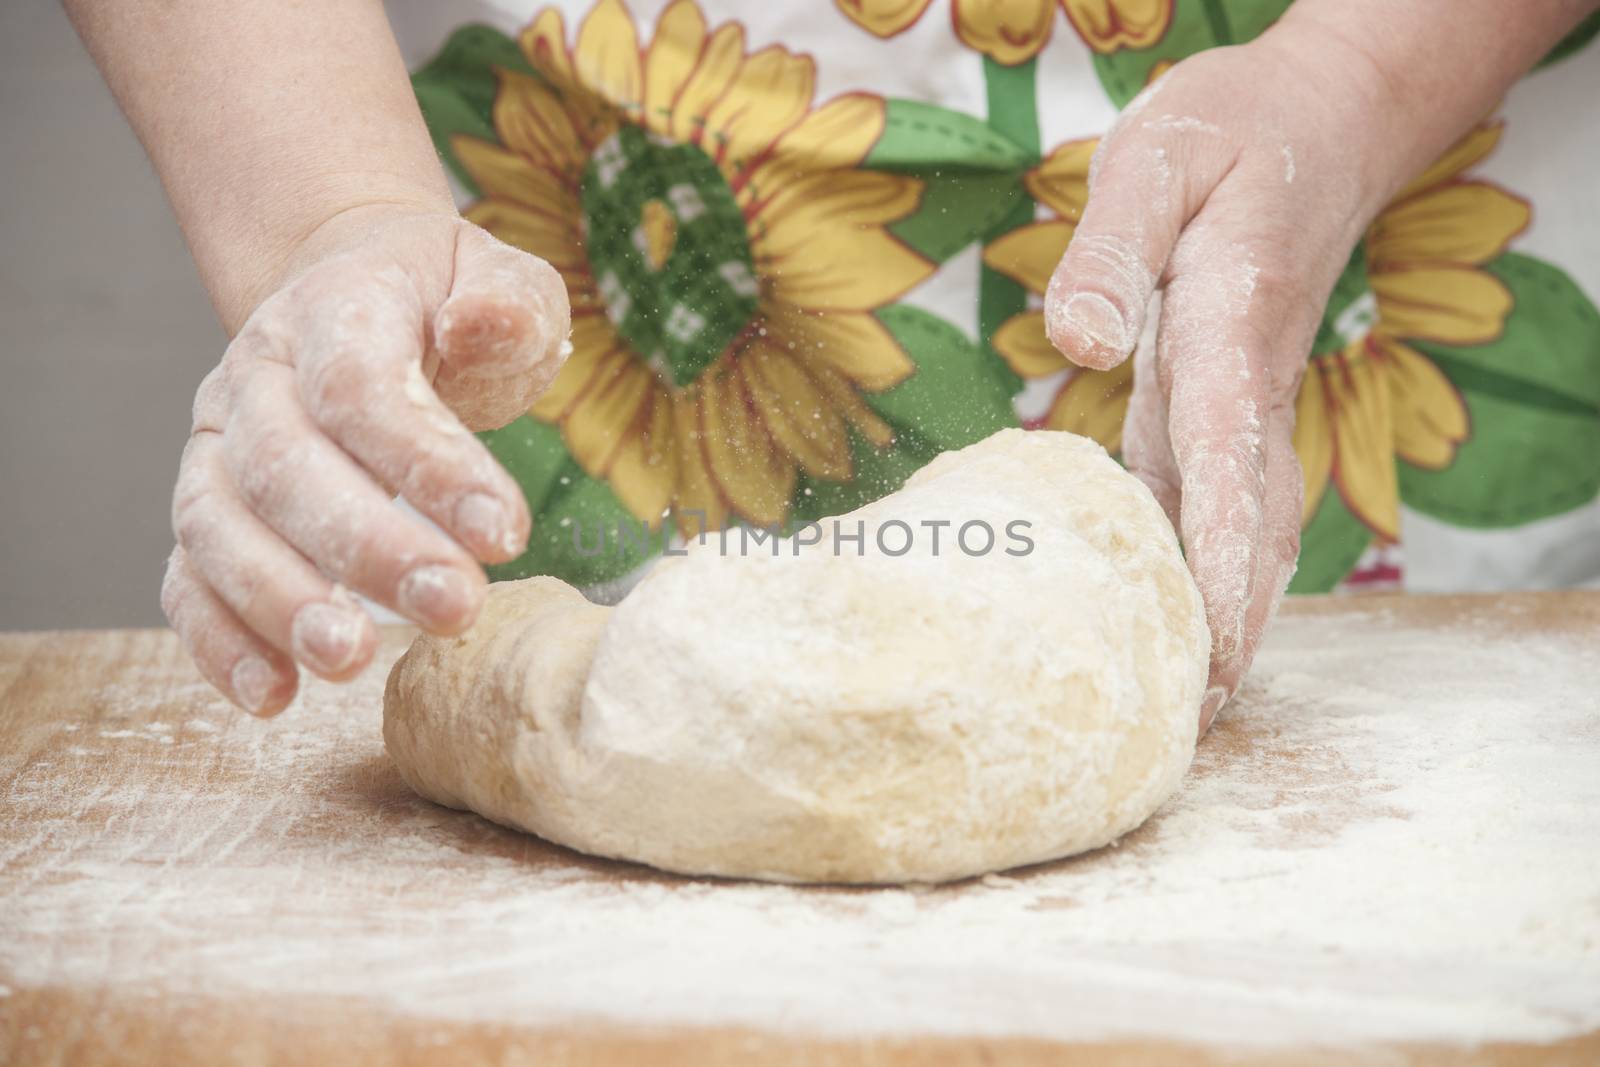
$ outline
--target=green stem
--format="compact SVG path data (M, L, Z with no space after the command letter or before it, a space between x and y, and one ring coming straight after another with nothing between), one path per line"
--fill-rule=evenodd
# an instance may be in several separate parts
M985 56L984 69L987 100L987 121L996 130L1027 151L1031 160L1038 160L1040 153L1035 60L1009 68ZM1008 377L1013 388L1020 384L992 346L993 337L1003 323L1027 308L1027 291L1017 282L985 265L981 268L979 295L979 338L998 372ZM1019 204L982 238L985 245L1034 220L1035 206L1032 198L1024 197Z

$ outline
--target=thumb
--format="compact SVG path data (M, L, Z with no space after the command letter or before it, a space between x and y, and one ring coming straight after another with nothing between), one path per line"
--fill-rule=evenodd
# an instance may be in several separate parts
M524 413L555 377L567 355L570 311L564 284L558 272L538 258L504 244L480 228L464 221L457 234L452 289L433 320L433 354L438 362L434 383L437 393L469 429L480 430L502 426Z
M1217 131L1206 124L1167 115L1151 119L1160 96L1131 103L1102 145L1090 169L1090 194L1081 220L1044 296L1046 329L1052 344L1073 363L1095 369L1110 369L1129 356L1143 331L1148 305L1181 231L1198 211L1227 168Z

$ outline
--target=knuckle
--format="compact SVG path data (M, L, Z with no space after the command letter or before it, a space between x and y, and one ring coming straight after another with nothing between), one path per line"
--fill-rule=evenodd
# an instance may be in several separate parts
M205 375L197 389L191 410L191 432L219 429L225 417L231 391L229 380L232 371L226 358Z
M440 441L417 449L406 466L398 484L401 495L420 506L427 506L438 501L452 490L471 481L471 470L462 450L452 447L449 441Z
M281 306L280 294L266 302L249 318L225 351L223 363L239 366L262 360L283 363L291 362L289 357L293 350L291 325L288 321L288 314Z
M297 476L305 454L306 439L301 432L267 423L254 426L234 425L226 435L228 467L241 498L256 512L271 511Z
M313 420L326 429L336 432L361 419L364 409L363 400L370 391L371 376L354 345L341 345L329 352L328 356L304 372L302 378L302 397Z
M173 497L172 510L172 529L180 545L193 545L205 535L213 520L212 487L209 479L199 466L187 462L181 469Z

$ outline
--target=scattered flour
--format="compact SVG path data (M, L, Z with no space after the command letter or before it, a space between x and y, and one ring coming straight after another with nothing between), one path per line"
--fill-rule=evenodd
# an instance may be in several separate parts
M1600 693L1600 649L1575 639L1518 636L1487 610L1443 630L1413 629L1370 607L1340 621L1290 615L1275 628L1246 687L1205 741L1185 786L1153 820L1115 846L1074 860L936 889L812 889L680 879L576 856L411 796L386 761L378 734L381 670L343 691L317 683L285 718L257 724L153 685L120 689L83 721L137 720L159 706L182 729L102 731L91 756L29 763L0 787L0 973L12 989L67 982L222 995L350 996L425 1018L535 1024L605 1017L640 1025L737 1025L823 1035L887 1033L1009 1034L1080 1040L1139 1036L1249 1044L1558 1039L1600 1028Z

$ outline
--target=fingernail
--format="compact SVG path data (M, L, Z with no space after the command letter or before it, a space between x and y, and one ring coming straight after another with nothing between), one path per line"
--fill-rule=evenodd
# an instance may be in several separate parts
M469 577L459 569L443 565L424 565L414 569L402 579L398 592L398 606L402 613L418 621L447 625L454 625L469 611L473 597L473 584Z
M291 628L291 647L296 658L319 673L336 674L348 668L359 652L363 621L359 608L353 609L326 602L313 602L296 611Z
M1060 310L1059 321L1075 330L1096 347L1121 354L1128 348L1126 324L1114 305L1099 293L1079 292L1071 297Z
M522 548L512 527L507 510L501 502L487 494L474 492L467 495L457 505L454 514L455 531L460 538L476 551L514 557Z
M235 701L251 714L259 715L268 705L278 684L278 676L269 663L263 658L253 655L247 655L236 663L230 674L230 683Z

